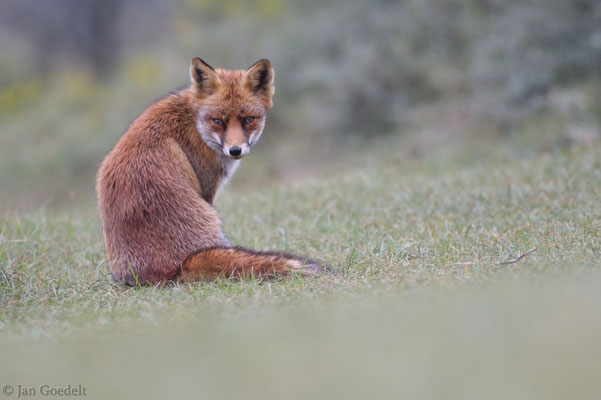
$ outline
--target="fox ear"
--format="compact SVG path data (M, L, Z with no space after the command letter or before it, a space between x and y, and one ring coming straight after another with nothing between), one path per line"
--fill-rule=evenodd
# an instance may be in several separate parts
M269 60L265 59L261 59L254 64L244 73L243 80L243 85L256 96L260 98L268 109L272 107L272 97L274 93L274 70Z
M196 56L192 61L190 67L191 88L198 94L210 95L216 90L220 83L220 79L213 67L212 67Z

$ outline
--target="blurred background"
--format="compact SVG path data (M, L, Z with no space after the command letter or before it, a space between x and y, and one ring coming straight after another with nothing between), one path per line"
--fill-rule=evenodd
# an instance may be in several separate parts
M468 156L496 143L516 140L516 151L559 151L573 145L590 145L599 141L601 121L601 2L594 0L346 0L285 2L280 0L143 0L2 0L0 6L0 206L5 209L67 208L79 204L93 205L93 177L100 162L128 126L151 102L188 83L188 64L197 55L215 67L246 68L260 58L270 58L276 69L276 97L261 144L240 171L234 190L244 190L245 186L301 179L358 163L366 152L376 158L380 151L395 151L402 157L417 157L457 145L469 149Z

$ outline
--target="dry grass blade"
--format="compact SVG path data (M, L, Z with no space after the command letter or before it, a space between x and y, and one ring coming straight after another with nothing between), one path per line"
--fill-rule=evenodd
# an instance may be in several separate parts
M518 262L525 257L534 252L537 250L537 247L535 247L531 249L522 254L517 257L513 259L501 262L499 262L495 265L506 265L513 264Z

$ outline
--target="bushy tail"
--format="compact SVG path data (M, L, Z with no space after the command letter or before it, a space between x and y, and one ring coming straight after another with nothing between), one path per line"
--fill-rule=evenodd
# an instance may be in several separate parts
M213 247L196 252L191 255L184 261L181 271L175 279L179 282L211 281L218 277L228 277L245 278L256 277L261 279L294 273L305 275L315 275L329 270L315 261L296 256L275 252L259 252L237 247Z

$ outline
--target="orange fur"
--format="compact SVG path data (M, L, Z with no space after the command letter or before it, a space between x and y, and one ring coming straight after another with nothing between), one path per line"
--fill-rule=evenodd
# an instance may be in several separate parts
M318 272L318 264L304 261L298 257L231 248L228 240L221 230L221 222L212 204L218 190L229 178L238 164L238 158L248 153L261 134L265 120L265 114L272 104L274 72L268 60L261 60L246 71L215 70L197 57L190 66L191 86L168 96L153 104L134 121L102 163L98 173L96 186L98 207L108 259L114 279L124 284L144 283L155 284L171 280L211 280L218 276L266 276L297 271L306 274ZM234 157L232 149L240 149L241 155Z
M218 277L234 278L247 278L252 276L260 278L265 278L297 272L303 275L309 275L320 272L322 268L319 263L294 256L273 252L257 252L237 247L215 247L194 253L185 260L182 267L182 271L177 278L178 282L211 281Z

